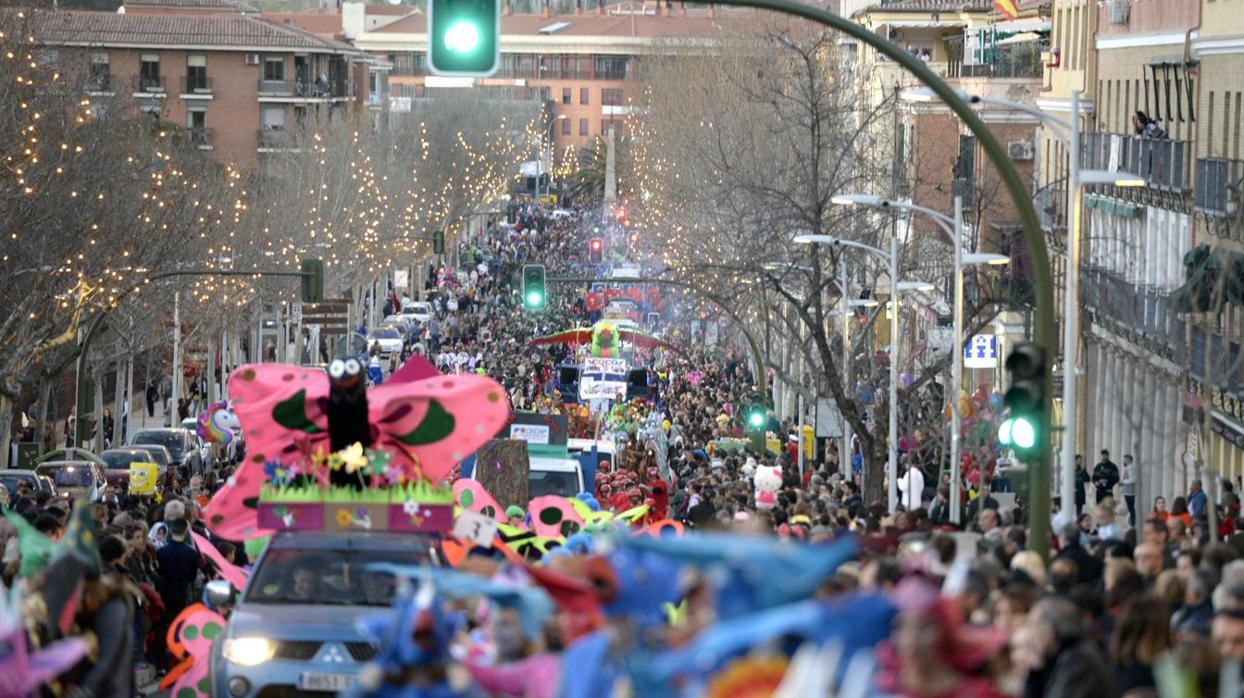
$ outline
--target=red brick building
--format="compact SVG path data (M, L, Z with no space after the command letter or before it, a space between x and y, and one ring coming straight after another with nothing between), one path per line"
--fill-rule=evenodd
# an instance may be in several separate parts
M294 26L263 18L240 0L131 0L119 12L51 11L36 15L34 29L43 60L53 62L73 79L78 79L99 110L133 107L186 130L195 143L218 159L248 168L259 164L264 153L289 147L291 131L299 125L339 117L367 102L369 58L349 46Z

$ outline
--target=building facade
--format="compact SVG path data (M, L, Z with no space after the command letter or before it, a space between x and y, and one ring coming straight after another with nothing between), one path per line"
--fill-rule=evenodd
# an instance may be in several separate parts
M337 118L367 102L370 58L347 45L325 39L294 26L265 20L242 6L220 0L141 0L135 11L115 12L60 11L40 13L35 19L35 36L41 47L41 60L53 62L72 80L77 81L101 113L120 108L134 108L172 126L185 129L191 141L221 161L253 168L265 153L289 147L293 128L316 120ZM193 4L205 2L212 7L204 9Z
M533 100L545 106L553 151L561 157L577 157L578 151L612 128L619 131L642 85L635 68L644 55L678 49L688 41L714 37L720 29L713 10L689 11L636 3L601 8L592 13L564 15L537 14L525 15L507 14L502 17L501 63L496 75L480 79L444 78L431 75L427 63L426 16L419 12L354 37L355 46L387 60L393 66L389 86L393 111L418 111L419 100L434 98L441 91L468 87L483 88L504 99Z
M1081 91L1082 168L1130 173L1144 183L1138 187L1088 186L1083 197L1080 360L1082 369L1077 448L1091 459L1101 449L1132 455L1139 466L1138 508L1147 512L1154 497L1186 493L1191 478L1219 473L1234 480L1244 473L1244 419L1240 418L1241 363L1238 359L1241 315L1237 307L1214 317L1184 312L1173 302L1185 280L1184 255L1198 245L1239 252L1241 235L1235 193L1244 171L1238 166L1241 80L1244 21L1237 0L1055 0L1054 41L1047 55L1043 91L1037 103L1045 110L1070 119L1070 91ZM1056 280L1063 286L1069 202L1066 192L1067 158L1061 143L1046 130L1041 136L1038 202L1056 261Z

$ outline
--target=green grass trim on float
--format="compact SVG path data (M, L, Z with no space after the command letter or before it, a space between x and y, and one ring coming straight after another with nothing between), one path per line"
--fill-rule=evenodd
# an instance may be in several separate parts
M334 486L327 488L312 484L277 487L267 484L261 485L259 501L265 503L340 504L399 504L411 500L425 504L455 504L452 487L431 485L426 480L399 486L359 490L350 487Z

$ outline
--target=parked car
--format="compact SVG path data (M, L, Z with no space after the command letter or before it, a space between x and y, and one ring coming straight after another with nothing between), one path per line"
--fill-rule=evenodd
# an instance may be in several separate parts
M397 581L388 573L366 570L369 563L432 564L437 560L436 538L424 535L381 532L354 532L337 534L277 532L258 559L241 598L231 613L227 629L213 647L210 665L212 695L218 698L245 698L274 695L333 695L354 686L361 668L378 653L376 647L354 622L365 606L380 611L392 605ZM218 581L209 584L209 595L223 585Z
M4 485L12 497L17 495L20 484L24 482L30 485L34 492L47 491L55 498L58 494L56 487L50 478L36 474L34 470L9 469L0 471L0 484Z
M130 440L130 445L138 446L150 444L166 447L172 458L172 464L179 468L186 477L194 473L201 472L203 468L203 462L197 446L191 439L190 435L183 428L153 428L137 430Z
M126 447L115 449L109 449L102 452L99 456L106 462L105 471L122 470L128 471L131 463L155 463L158 467L160 477L164 476L168 466L167 462L162 464L155 454L156 448L134 447Z
M48 476L63 495L75 499L82 498L93 502L101 498L107 481L104 467L94 461L51 461L39 464L35 470L36 474Z

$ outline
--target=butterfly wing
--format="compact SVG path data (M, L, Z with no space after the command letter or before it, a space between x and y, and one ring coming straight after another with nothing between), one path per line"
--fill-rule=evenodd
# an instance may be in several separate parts
M407 472L419 471L423 478L435 483L444 480L454 465L488 441L508 420L509 408L504 389L492 379L476 375L463 374L431 377L423 380L386 384L369 390L368 401L374 448L392 453L394 463Z
M328 377L323 371L285 364L249 364L238 367L229 378L229 391L233 399L234 411L242 425L247 445L247 457L205 507L206 521L213 533L226 540L245 540L260 534L254 502L265 479L263 468L265 461L280 461L283 465L306 464L309 454L319 448L328 449L328 423L325 411L329 390Z

